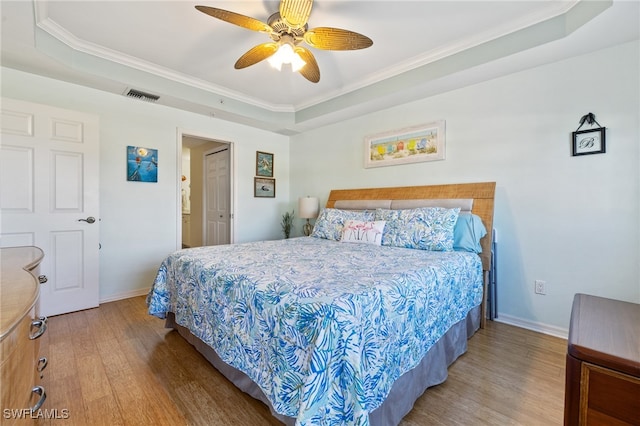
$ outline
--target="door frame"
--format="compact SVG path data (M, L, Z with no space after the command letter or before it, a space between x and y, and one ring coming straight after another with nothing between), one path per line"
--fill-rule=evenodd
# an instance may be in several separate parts
M209 134L196 131L188 130L177 128L176 159L176 174L175 178L176 186L175 190L176 198L176 250L182 249L182 212L181 208L182 198L181 186L182 168L182 161L183 137L192 137L209 141L227 144L229 147L230 162L229 167L229 188L230 220L229 224L230 228L230 243L234 243L235 239L235 202L237 190L236 185L236 163L234 142L223 140Z

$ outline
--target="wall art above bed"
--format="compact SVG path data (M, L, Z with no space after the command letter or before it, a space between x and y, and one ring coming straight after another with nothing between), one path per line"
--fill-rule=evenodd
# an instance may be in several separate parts
M367 168L411 163L440 160L445 159L445 120L441 120L422 125L365 136L364 157L364 167Z

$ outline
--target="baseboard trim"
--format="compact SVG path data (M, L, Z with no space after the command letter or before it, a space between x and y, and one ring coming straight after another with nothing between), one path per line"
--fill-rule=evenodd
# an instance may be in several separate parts
M101 304L130 298L141 296L148 294L150 288L145 288L141 289L135 290L117 294L104 298L100 299L99 303Z
M493 319L497 322L501 322L507 324L553 336L565 339L568 339L568 329L532 321L504 314L499 313L497 318Z

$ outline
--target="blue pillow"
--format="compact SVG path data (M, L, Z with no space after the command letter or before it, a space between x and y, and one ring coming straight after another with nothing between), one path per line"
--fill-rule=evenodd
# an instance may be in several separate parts
M452 251L454 243L453 231L459 212L460 208L449 209L437 207L419 208L398 210L376 209L376 220L385 220L386 224L382 236L382 245L436 251Z
M486 229L481 219L477 215L470 213L460 213L454 228L454 242L453 247L455 251L464 251L478 253L482 253L482 248L480 244L480 239L484 237L487 233Z

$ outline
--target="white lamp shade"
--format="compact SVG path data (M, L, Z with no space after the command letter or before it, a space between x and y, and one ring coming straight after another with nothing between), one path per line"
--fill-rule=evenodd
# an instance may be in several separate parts
M317 217L319 212L319 203L318 198L312 197L300 197L298 203L298 215L300 218L304 218L308 219Z

